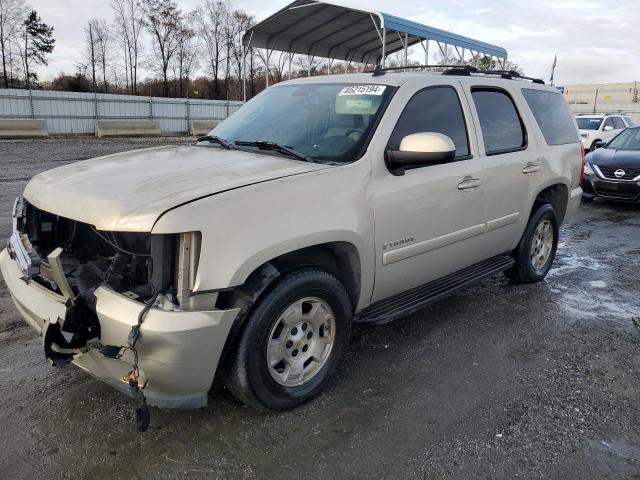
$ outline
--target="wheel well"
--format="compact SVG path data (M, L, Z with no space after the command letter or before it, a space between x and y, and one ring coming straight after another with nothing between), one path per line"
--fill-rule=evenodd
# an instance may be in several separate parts
M279 271L283 269L300 265L313 265L321 268L332 274L342 282L350 297L354 309L357 304L361 286L361 267L359 255L355 246L347 242L331 242L301 249L285 254L270 261Z
M563 184L556 184L546 188L539 193L536 198L530 214L530 217L538 207L538 206L545 203L548 203L552 205L558 217L558 222L561 224L566 213L569 192L567 187Z
M239 308L240 311L228 336L223 349L219 365L219 371L226 371L230 357L229 353L237 341L247 315L254 303L284 271L294 268L312 265L323 269L332 274L342 282L349 295L352 305L352 312L356 309L361 287L361 264L359 254L355 246L347 242L330 242L296 250L277 257L263 264L252 272L242 285L219 293L216 308L224 309Z

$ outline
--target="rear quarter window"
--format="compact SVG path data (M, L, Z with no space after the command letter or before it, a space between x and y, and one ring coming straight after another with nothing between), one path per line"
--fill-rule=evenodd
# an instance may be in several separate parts
M579 142L579 136L574 119L561 93L557 93L540 90L530 89L522 89L523 95L537 122L548 145L561 145Z

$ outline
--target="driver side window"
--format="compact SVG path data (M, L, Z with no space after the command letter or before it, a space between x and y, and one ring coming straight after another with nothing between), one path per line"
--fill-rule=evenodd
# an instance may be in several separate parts
M613 119L612 117L608 117L605 121L603 126L603 130L606 127L610 127L614 128Z
M470 158L469 145L464 116L458 95L454 88L447 86L427 87L416 93L409 101L403 111L393 131L388 144L389 149L398 150L401 142L404 137L411 134L423 132L433 132L447 135L453 142L456 148L456 155L455 160L464 160Z

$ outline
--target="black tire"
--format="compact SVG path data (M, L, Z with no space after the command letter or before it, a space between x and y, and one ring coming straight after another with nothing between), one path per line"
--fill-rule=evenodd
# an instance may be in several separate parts
M342 283L334 276L321 269L310 267L288 273L276 281L272 287L262 295L249 313L225 378L226 385L235 396L246 404L260 410L290 410L316 397L322 392L333 373L350 336L352 313L349 297ZM286 386L276 382L269 370L267 359L267 347L271 331L285 309L296 301L306 297L313 297L321 299L329 305L334 315L335 321L334 344L323 366L302 385Z
M556 253L558 241L559 225L555 211L550 204L543 204L538 206L531 216L520 242L513 254L516 263L509 270L505 271L505 275L514 282L522 284L538 282L544 279L551 267ZM533 243L534 235L539 225L547 220L550 221L553 232L553 244L549 255L543 266L537 269L533 265L531 257L534 248Z

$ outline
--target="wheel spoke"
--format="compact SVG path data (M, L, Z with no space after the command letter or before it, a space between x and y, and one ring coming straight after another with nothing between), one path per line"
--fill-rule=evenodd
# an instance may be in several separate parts
M268 345L268 357L269 365L272 367L277 364L283 359L285 354L283 346L283 341L278 339L271 339Z
M285 380L289 383L295 383L300 384L303 380L304 368L304 364L302 360L289 360L287 366L283 375Z
M302 301L298 301L285 310L281 318L282 321L285 327L291 327L295 325L299 322L302 317Z

